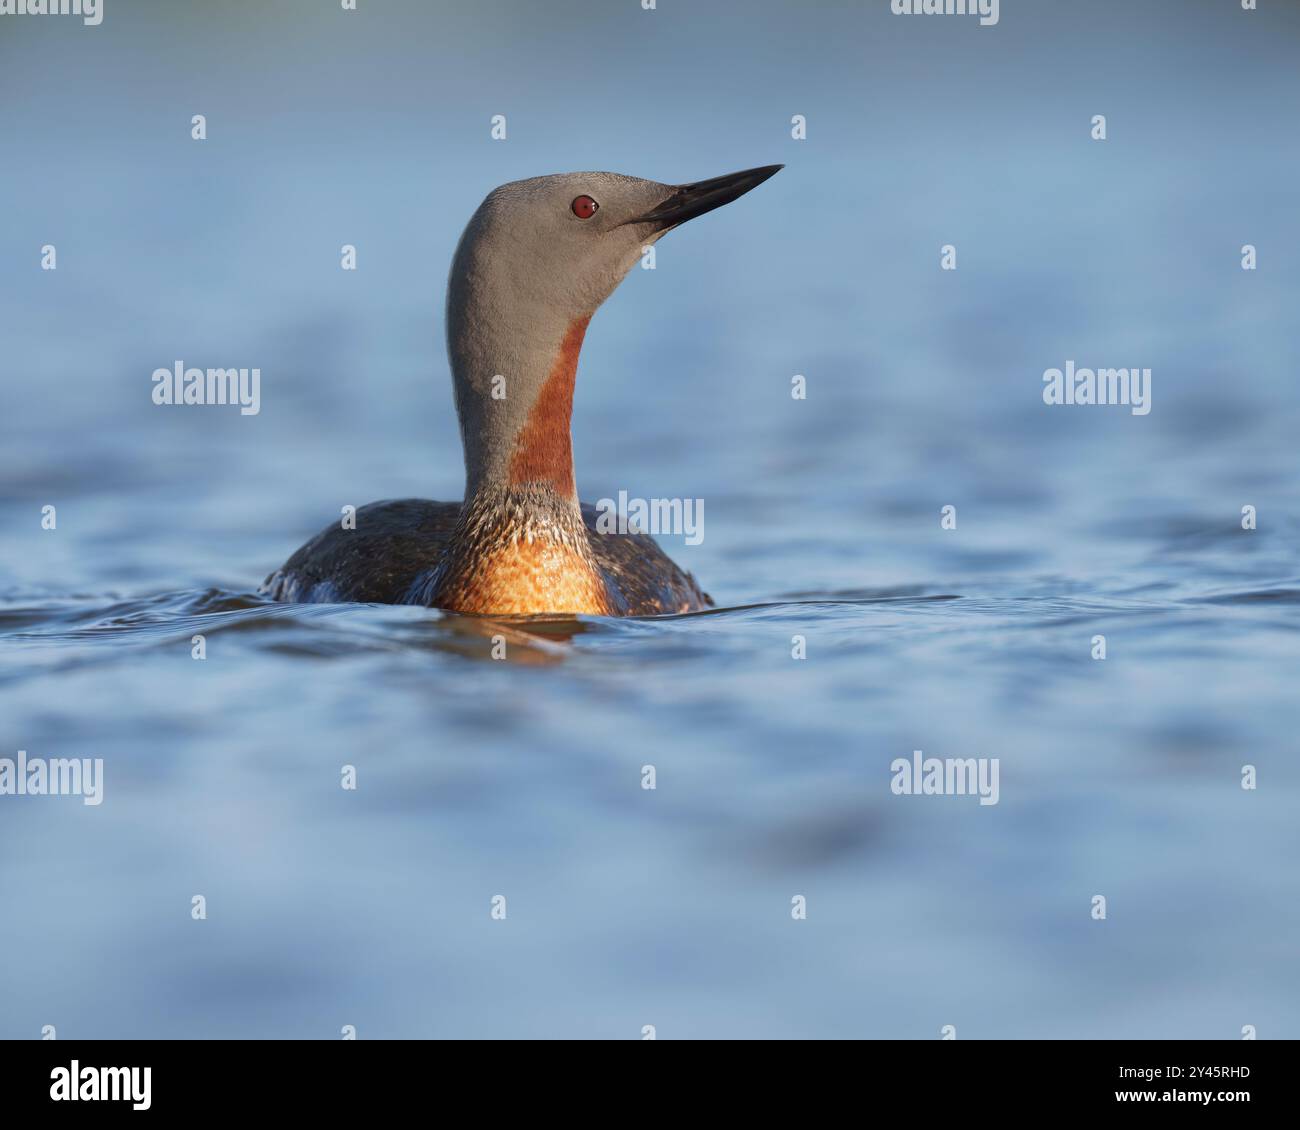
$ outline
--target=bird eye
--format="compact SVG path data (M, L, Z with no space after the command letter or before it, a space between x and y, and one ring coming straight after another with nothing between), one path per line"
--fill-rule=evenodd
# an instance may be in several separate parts
M578 218L586 220L591 218L599 208L599 204L588 195L580 195L574 199L571 205L571 209Z

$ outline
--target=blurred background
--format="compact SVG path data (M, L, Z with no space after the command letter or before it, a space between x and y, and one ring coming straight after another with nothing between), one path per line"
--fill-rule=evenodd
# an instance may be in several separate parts
M1002 2L1000 19L892 16L887 0L666 0L411 2L107 0L100 27L70 17L0 16L0 756L105 758L105 801L0 796L0 1035L337 1037L502 1036L890 1037L1178 1037L1296 1036L1300 769L1296 765L1300 512L1296 484L1300 8L1278 2ZM544 173L598 168L677 183L778 161L787 169L751 195L668 236L591 322L579 370L573 430L580 493L705 499L705 541L660 540L717 600L718 613L656 621L598 621L514 634L504 663L476 621L422 609L270 605L253 595L262 578L347 505L403 496L458 499L463 473L442 337L445 272L465 220L495 184ZM917 748L929 756L1000 758L1001 803L891 795L889 763ZM1044 406L1041 373L1065 365L1151 368L1153 411ZM153 405L151 372L175 364L261 368L261 411Z

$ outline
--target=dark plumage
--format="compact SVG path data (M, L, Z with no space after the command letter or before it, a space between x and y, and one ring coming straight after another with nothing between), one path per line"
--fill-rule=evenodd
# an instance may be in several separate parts
M428 598L447 545L460 517L461 504L415 499L374 502L357 510L355 529L344 530L336 522L298 549L281 568L266 579L261 591L274 600L307 602L356 602L427 605L436 603ZM648 535L600 533L596 528L597 510L589 504L580 505L589 546L601 579L609 591L613 615L650 615L700 610L713 604L688 572L681 570Z

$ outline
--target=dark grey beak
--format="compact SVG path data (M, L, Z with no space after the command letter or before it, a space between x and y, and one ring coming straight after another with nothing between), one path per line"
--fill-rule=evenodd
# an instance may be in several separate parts
M770 178L785 166L777 164L736 172L715 178L678 187L675 192L648 212L628 223L654 223L658 230L666 230L731 202Z

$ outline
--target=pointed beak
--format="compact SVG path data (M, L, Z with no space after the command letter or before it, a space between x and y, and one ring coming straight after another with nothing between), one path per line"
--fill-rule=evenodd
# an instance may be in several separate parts
M733 201L769 178L785 166L777 164L732 173L708 180L680 186L668 197L648 212L627 223L653 223L657 230L664 231Z

